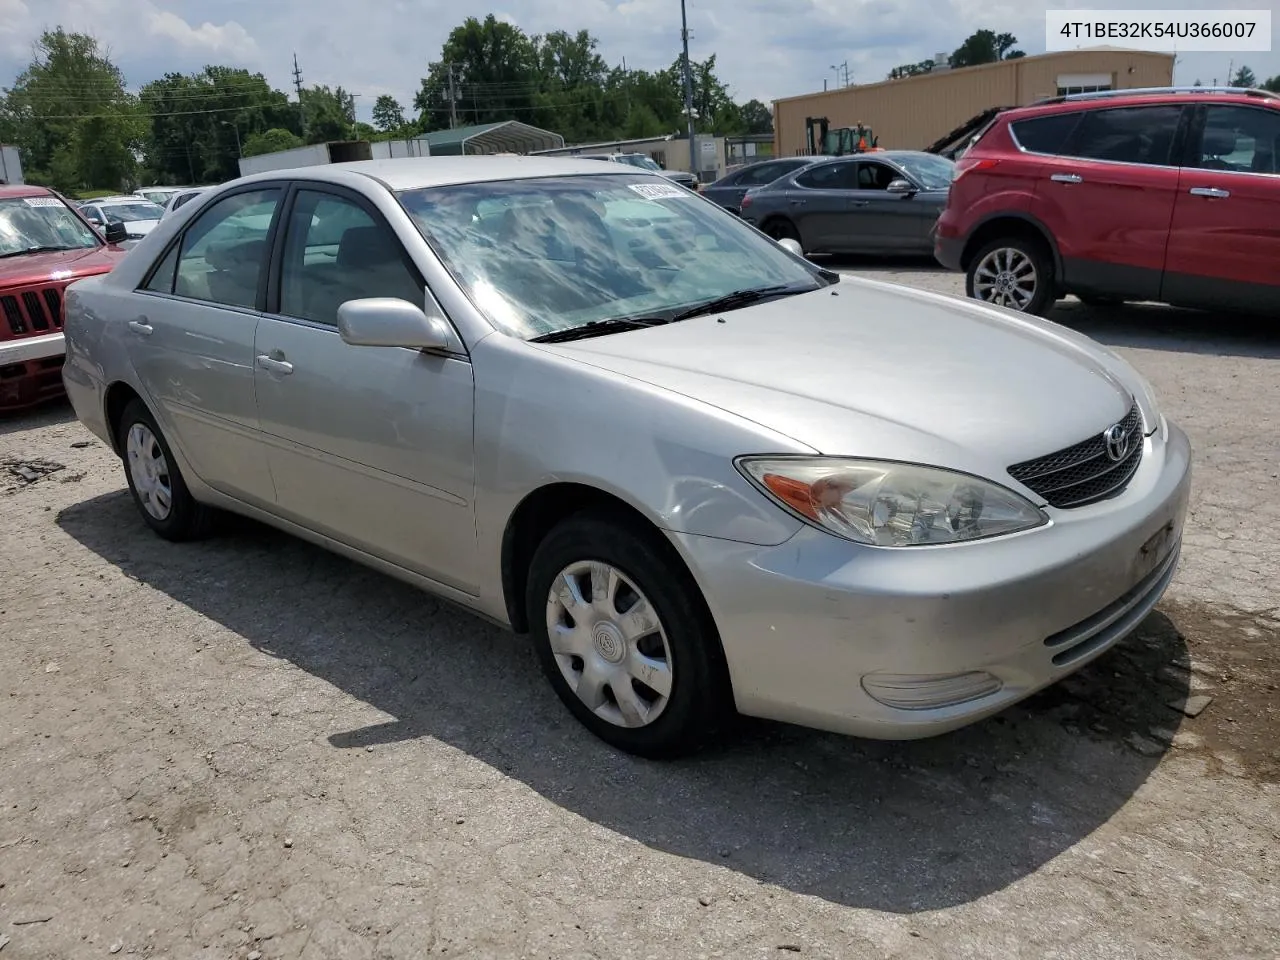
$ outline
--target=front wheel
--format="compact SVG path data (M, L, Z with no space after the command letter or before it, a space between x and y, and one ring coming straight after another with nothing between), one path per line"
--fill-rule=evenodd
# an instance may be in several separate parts
M580 515L558 525L537 548L531 564L526 599L530 629L544 673L568 709L597 737L620 749L645 757L669 757L691 752L714 736L728 711L727 682L720 657L719 639L695 585L673 568L678 561L657 537L605 515Z
M966 293L969 297L991 304L1038 316L1045 316L1057 300L1052 260L1041 244L1019 237L994 240L983 247L971 261L966 274Z

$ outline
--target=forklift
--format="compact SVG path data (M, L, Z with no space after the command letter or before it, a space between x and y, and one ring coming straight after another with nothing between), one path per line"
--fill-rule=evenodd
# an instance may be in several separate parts
M809 117L805 120L808 155L813 156L821 155L836 156L880 151L878 140L870 128L860 123L852 127L830 128L828 119L824 117L817 118Z

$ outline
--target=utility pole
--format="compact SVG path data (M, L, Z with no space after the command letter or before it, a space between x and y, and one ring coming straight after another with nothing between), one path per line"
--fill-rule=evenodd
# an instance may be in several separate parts
M457 127L457 96L455 82L454 66L451 62L446 65L448 70L448 93L450 104L450 128L453 129Z
M296 53L295 52L293 57L294 63L293 75L298 98L301 122L301 134L304 141L307 139L307 119L305 105L303 101L302 74L298 64Z
M689 51L689 31L687 25L686 0L681 0L684 92L690 160L690 172L698 177L699 170L697 161L695 140L693 112L691 67Z
M850 78L847 60L839 65L832 65L831 69L835 72L837 83L846 87L849 85ZM843 83L840 82L843 78Z

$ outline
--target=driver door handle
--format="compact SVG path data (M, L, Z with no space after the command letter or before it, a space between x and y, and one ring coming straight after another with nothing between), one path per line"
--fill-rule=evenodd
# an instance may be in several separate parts
M1190 195L1212 198L1223 199L1230 197L1230 191L1224 189L1213 187L1194 187L1189 190Z
M293 373L293 365L287 361L276 359L265 354L256 356L256 361L259 366L269 371L283 375L287 375Z
M808 202L806 199L792 198L789 203L793 206L801 206Z
M870 202L866 200L853 200L851 204L855 207L866 207Z
M1083 182L1083 178L1080 175L1072 173L1056 173L1051 175L1050 179L1055 182L1075 184Z
M153 334L154 330L153 326L148 323L144 317L139 319L127 322L129 329L135 333L144 336L149 336Z

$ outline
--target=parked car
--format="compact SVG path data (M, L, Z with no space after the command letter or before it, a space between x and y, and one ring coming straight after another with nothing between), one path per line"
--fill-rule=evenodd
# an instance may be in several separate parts
M669 755L701 742L732 711L878 738L927 737L985 717L1082 667L1133 629L1159 599L1174 573L1188 494L1190 446L1132 366L1085 336L979 304L823 271L721 208L646 171L573 159L465 157L374 161L264 173L219 187L190 216L167 219L109 275L75 283L68 296L66 385L80 421L118 453L143 522L170 541L207 534L216 507L256 517L529 633L550 683L573 714L606 742L644 755Z
M134 196L143 198L162 207L167 207L172 199L177 195L191 188L180 186L152 186L133 191Z
M1280 95L1253 89L1159 88L1065 96L1001 114L959 161L960 172L938 226L934 255L947 268L964 272L969 296L1022 312L1044 315L1067 293L1092 303L1139 300L1280 316L1280 123Z
M830 158L818 156L773 158L739 167L712 183L703 187L701 191L702 195L734 213L738 213L744 196L751 189L765 186L783 176L797 172L813 163Z
M126 231L126 238L122 243L127 247L148 234L159 222L165 209L150 201L134 196L125 195L93 199L81 203L79 207L82 214L96 227L104 230L108 224L122 224Z
M191 200L209 190L211 187L193 187L184 189L173 194L166 205L160 219L165 219L181 208Z
M61 367L64 350L62 301L64 288L74 279L109 272L123 251L106 241L57 193L40 186L0 186L0 402L0 412L11 413L62 395ZM124 239L124 227L116 225L108 227L108 235L114 242Z
M625 164L639 169L656 172L696 193L699 189L699 179L693 174L685 171L669 170L662 167L648 155L639 153L611 153L613 154L584 155L589 159L602 160Z
M750 189L741 201L740 216L776 239L790 239L799 243L806 254L853 253L931 255L934 247L932 228L945 205L956 167L952 161L930 154L913 151L883 151L811 163L762 187Z

